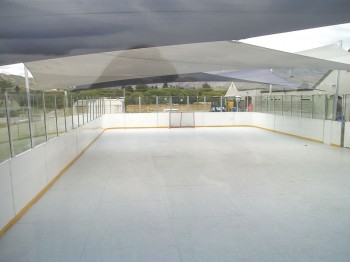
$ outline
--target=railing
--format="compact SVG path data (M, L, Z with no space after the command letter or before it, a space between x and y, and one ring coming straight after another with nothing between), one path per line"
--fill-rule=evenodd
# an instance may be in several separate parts
M17 155L36 146L52 139L66 132L67 132L101 116L105 112L104 100L100 98L90 97L82 97L67 95L66 93L54 94L43 93L37 94L30 94L28 103L28 96L24 94L5 93L0 95L0 163L7 159Z

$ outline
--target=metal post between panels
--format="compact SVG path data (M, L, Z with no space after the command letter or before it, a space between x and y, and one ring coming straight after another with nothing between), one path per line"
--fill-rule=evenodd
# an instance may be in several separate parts
M71 103L72 117L72 129L74 129L74 114L73 105L74 105L73 101L73 97L71 95L70 98Z
M189 107L190 105L189 100L189 96L187 96L187 111L189 111Z
M43 106L44 122L45 136L47 142L48 140L47 124L46 113L46 104L45 99L45 95L44 93L42 94Z
M67 91L64 91L64 99L63 103L64 107L64 120L65 128L65 132L67 132L67 119L66 121L67 113L66 115L67 103L66 105L67 101Z
M6 91L5 94L5 102L6 114L7 122L8 134L10 149L10 154L12 158L14 156L14 152L12 136L11 131L11 124L10 111L9 106L8 95Z
M25 78L26 94L27 98L28 114L29 129L30 137L31 148L33 148L33 141L32 122L31 105L30 92L29 83L28 74L28 70L25 65L24 68Z
M220 96L220 112L222 112L222 106L223 102L222 104L223 100L222 102L222 96ZM237 106L237 111L238 109L238 104Z
M284 102L283 97L285 96L281 95L281 108L282 106L281 111L282 117L284 114L284 105L283 100Z
M159 108L158 107L159 105L158 96L156 96L156 112L158 113Z
M138 97L138 112L141 113L141 97Z
M86 104L87 101L85 97L85 101L83 97L82 99L82 111L83 125L85 124L85 113L84 110L85 112L84 106L85 108ZM84 105L85 103L85 107Z
M56 102L57 97L55 94L54 98L54 102L55 112L56 128L56 134L58 137L58 126L57 111L57 100Z

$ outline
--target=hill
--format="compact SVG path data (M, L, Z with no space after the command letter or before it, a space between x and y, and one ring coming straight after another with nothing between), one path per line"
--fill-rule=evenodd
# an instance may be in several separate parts
M1 73L0 74L0 79L1 79L10 83L15 87L16 86L23 87L24 89L25 85L25 78L21 76L17 75L9 75ZM29 84L31 88L35 88L35 86L36 86L33 78L29 78Z

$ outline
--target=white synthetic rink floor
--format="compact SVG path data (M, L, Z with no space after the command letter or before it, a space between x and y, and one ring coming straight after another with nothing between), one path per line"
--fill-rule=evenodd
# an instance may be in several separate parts
M107 130L68 170L53 186L0 240L0 261L189 261L350 261L350 151L254 128L229 128L163 129Z

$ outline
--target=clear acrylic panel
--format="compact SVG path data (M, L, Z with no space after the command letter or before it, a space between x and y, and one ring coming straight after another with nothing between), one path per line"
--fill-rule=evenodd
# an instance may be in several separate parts
M46 142L46 133L45 126L44 111L44 107L43 94L32 94L31 97L31 104L32 122L31 124L32 128L33 146L39 145L40 144Z
M313 98L313 118L316 119L325 119L326 105L326 96L324 95L314 95Z
M1 94L0 95L0 163L11 157L10 145L8 129L7 115L6 106L5 95ZM8 103L10 108L12 107L11 103Z
M56 112L56 107L55 109L56 100L55 102L56 96L53 94L45 94L45 109L46 123L46 127L48 138L49 140L57 136L58 131L57 129Z
M312 118L313 104L313 97L311 96L307 96L303 95L302 97L301 95L301 117L306 118Z
M274 96L274 113L277 115L282 115L283 113L283 96L279 95L281 96Z
M31 148L30 130L29 119L29 112L27 98L27 94L12 94L8 96L11 104L10 108L11 124L10 122L11 138L12 136L14 154L16 155L21 153Z
M292 116L299 117L301 116L301 96L292 96L292 106L291 104L292 110Z

